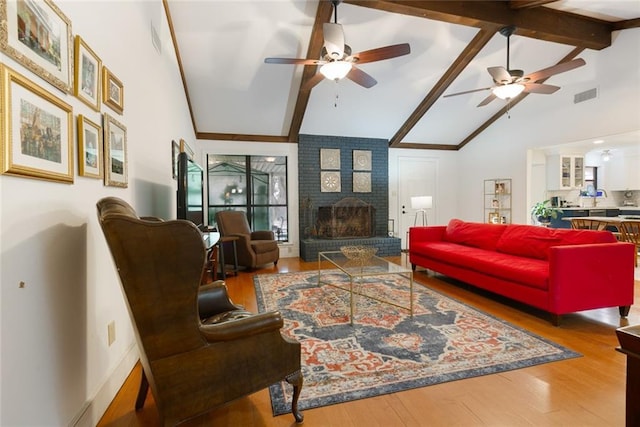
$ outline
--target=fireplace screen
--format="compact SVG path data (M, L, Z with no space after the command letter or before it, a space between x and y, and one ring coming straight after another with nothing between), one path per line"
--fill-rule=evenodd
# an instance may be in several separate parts
M374 237L375 223L375 208L371 205L357 198L345 198L331 206L319 207L316 225L317 233L318 238L338 239L353 238Z

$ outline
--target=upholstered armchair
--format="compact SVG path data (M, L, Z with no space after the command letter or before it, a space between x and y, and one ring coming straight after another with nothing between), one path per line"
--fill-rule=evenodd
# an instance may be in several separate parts
M135 409L141 409L150 387L164 425L173 425L285 379L293 385L292 412L297 422L304 420L296 405L303 382L300 370L300 344L281 335L283 320L278 311L253 314L234 304L229 298L224 283L220 281L200 286L206 253L202 233L190 222L182 220L160 222L140 219L129 204L115 197L106 197L97 202L98 218L116 266L136 335L143 374Z
M222 236L234 236L238 238L236 242L237 260L239 265L246 267L250 269L254 269L258 266L270 263L277 264L279 257L279 248L273 232L265 230L251 231L245 212L228 210L217 212L215 217L218 229ZM229 247L225 247L225 259L230 260L234 256Z

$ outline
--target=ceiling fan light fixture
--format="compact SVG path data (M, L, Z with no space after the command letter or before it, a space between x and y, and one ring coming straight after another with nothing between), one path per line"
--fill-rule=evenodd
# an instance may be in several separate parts
M339 80L343 78L351 71L352 65L350 62L342 61L332 61L321 66L320 71L327 79L334 80Z
M523 84L513 83L515 84L499 85L494 87L492 91L495 96L501 99L505 100L514 98L520 94L525 88Z

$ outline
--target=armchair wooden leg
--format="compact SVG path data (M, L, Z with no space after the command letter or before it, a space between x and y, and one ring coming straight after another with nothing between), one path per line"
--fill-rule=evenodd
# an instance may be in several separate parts
M302 423L304 419L303 415L298 409L298 401L301 391L303 384L303 377L300 371L297 371L290 375L285 378L287 382L293 386L292 409L292 413L297 423Z
M139 391L137 396L135 405L135 409L138 410L142 409L144 405L148 391L149 385L147 378L145 374L144 369L142 369L142 373Z
M620 317L624 317L623 318L627 317L630 311L631 306L619 306L619 311Z

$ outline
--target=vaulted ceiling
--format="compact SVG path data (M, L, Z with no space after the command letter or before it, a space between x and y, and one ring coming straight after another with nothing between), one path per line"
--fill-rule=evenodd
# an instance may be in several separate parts
M198 139L277 142L297 142L299 133L387 139L391 147L456 150L462 148L508 112L516 115L518 103L526 103L542 110L552 109L561 91L573 95L599 87L602 80L613 77L602 72L603 53L614 43L616 31L633 31L637 39L629 53L637 64L640 53L640 0L532 0L486 1L346 0L339 4L337 18L344 28L345 42L356 52L401 43L410 43L410 55L359 65L361 69L376 79L378 83L368 90L347 79L337 82L325 80L309 90L303 87L317 72L317 66L264 64L265 57L307 58L320 59L323 43L322 24L336 18L331 1L272 0L221 1L164 0L196 135ZM576 58L585 58L585 66L549 78L546 82L563 88L553 95L523 94L508 102L497 99L482 108L476 106L489 94L483 91L447 98L442 95L493 86L487 67L506 66L506 39L498 30L514 24L517 30L510 39L510 66L528 73ZM637 67L630 67L625 72L638 74Z

